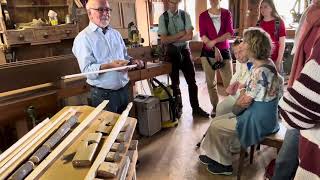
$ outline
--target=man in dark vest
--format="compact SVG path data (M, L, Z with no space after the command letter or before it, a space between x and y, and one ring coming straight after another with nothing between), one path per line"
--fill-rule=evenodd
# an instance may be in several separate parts
M180 83L179 78L179 70L183 71L188 86L190 102L191 106L193 110L193 116L202 117L207 117L210 115L199 107L198 96L198 88L196 84L194 67L191 58L190 50L187 41L191 40L193 35L193 27L191 23L190 16L189 14L177 8L181 0L168 0L169 9L162 14L159 19L159 26L158 33L161 39L161 43L166 46L166 54L167 58L172 64L172 71L170 75L172 82L173 95L177 98L177 110L176 114L179 119L182 113L182 109L181 92L179 86Z

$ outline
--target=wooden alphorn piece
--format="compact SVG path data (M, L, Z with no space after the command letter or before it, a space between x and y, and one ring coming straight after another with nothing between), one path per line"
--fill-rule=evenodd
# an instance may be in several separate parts
M116 140L118 142L127 142L127 141L129 137L127 132L120 132L117 137Z
M41 146L31 157L30 160L31 161L35 164L38 164L50 153L51 149L51 148L46 145Z
M118 152L112 152L110 151L107 155L105 159L105 161L110 162L118 162L122 159L121 158Z
M102 135L101 133L90 133L86 139L80 145L80 146L77 151L76 154L73 159L72 163L74 167L81 167L90 166L92 162L95 151L96 152L98 145L99 141L100 142Z
M116 163L106 162L102 162L99 167L98 166L97 173L98 177L108 178L112 178L116 177L119 170L119 168L117 164Z
M96 132L100 132L104 134L105 135L109 135L111 132L113 128L113 126L109 125L108 122L104 121L101 123L100 123L96 131Z
M120 153L124 152L125 148L125 147L124 143L113 143L113 145L111 147L110 151L116 152L120 152Z
M52 149L63 137L71 128L74 124L76 124L78 120L77 117L73 116L65 122L49 139L43 144L46 145Z
M28 161L25 163L16 170L9 178L9 180L22 180L33 170L34 166L35 166L33 162L29 161Z

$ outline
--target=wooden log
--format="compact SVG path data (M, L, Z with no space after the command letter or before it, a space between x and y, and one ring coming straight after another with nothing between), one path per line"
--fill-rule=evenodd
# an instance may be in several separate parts
M19 163L17 163L17 161L21 161L23 160L22 156L24 156L25 157L29 155L25 152L29 151L31 154L30 149L32 147L34 147L34 149L37 148L33 146L42 138L50 131L58 124L60 124L63 120L65 115L66 115L71 111L67 111L67 112L62 114L58 119L53 122L49 123L48 124L36 137L29 142L23 147L5 164L0 168L0 179L3 179L9 175L13 169L15 169ZM16 163L15 164L15 165L12 164Z
M132 107L132 103L129 103L125 111L122 113L114 127L112 131L104 143L102 148L96 159L90 169L85 178L87 180L91 180L95 178L98 168L104 160L111 147L115 140L121 129L125 123L128 116L129 112Z
M95 118L106 106L109 102L105 100L86 117L87 118L82 121L82 123L75 128L48 156L39 164L26 179L27 180L29 180L38 179L53 162L62 153L68 148L71 144L87 127Z

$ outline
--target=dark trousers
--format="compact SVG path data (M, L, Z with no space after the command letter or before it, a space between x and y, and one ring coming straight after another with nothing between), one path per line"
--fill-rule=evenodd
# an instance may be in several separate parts
M198 96L198 88L196 84L195 76L195 72L192 60L191 59L191 54L189 49L185 47L176 47L176 48L175 52L171 52L168 56L169 59L172 64L172 72L170 73L170 77L172 81L173 96L177 97L181 97L181 92L179 86L180 82L179 77L179 71L180 69L183 73L185 78L188 85L190 103L192 108L194 109L199 107ZM181 100L178 99L178 106L182 107L182 105Z
M109 100L109 102L106 107L105 110L120 114L125 110L128 104L129 94L128 84L122 88L115 90L106 89L95 87L92 86L90 90L91 101L91 105L94 107L96 107L104 100Z
M288 129L286 132L283 143L277 157L276 162L274 173L272 180L289 180L294 179L295 174L299 164L299 158L298 160L299 150L299 138L300 134L299 130L295 129Z

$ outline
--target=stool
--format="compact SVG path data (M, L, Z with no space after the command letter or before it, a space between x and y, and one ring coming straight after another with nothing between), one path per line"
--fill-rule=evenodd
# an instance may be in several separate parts
M283 124L279 122L280 129L279 130L279 131L266 137L258 144L258 149L260 145L264 145L276 148L278 153L282 145L286 131L286 129ZM237 180L240 180L244 162L246 150L247 149L241 148L239 162L238 169ZM255 145L251 145L253 146L250 146L250 164L252 164L254 155Z

